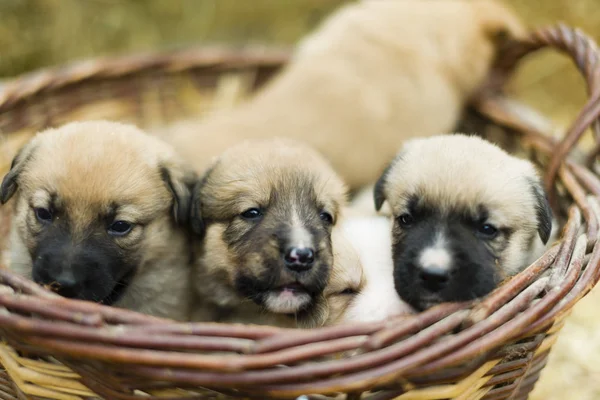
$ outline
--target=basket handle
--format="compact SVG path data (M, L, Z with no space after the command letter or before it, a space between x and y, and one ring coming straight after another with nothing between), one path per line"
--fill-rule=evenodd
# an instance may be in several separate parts
M495 97L500 101L498 95L520 61L526 56L540 49L551 48L561 51L571 58L586 81L589 97L588 101L573 123L566 132L562 140L558 142L551 156L544 179L551 203L555 204L556 196L554 185L561 165L588 127L592 126L596 144L595 148L589 153L588 160L593 160L600 151L600 54L594 40L579 30L562 24L554 26L545 27L532 32L529 36L522 40L509 42L503 47L493 68L490 80L480 93L478 98L485 98L486 103L494 102Z

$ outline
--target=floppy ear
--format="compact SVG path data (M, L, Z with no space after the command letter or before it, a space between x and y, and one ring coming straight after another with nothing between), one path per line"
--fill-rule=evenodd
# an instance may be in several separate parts
M374 187L374 199L375 207L376 211L379 211L386 199L385 194L385 186L387 175L388 168L384 172L376 183Z
M201 189L205 179L201 179L194 187L192 193L192 200L190 210L190 225L193 233L194 233L201 238L205 235L205 225L201 210L202 205L201 200Z
M193 186L197 180L196 174L185 167L177 166L168 166L163 163L160 168L161 177L173 198L173 205L172 210L174 219L177 224L185 224L188 220L189 213L192 195L191 193Z
M198 237L202 238L205 233L206 225L202 213L202 204L201 197L202 199L201 191L211 173L214 169L218 161L215 161L205 172L201 179L198 180L192 191L192 198L190 210L190 225L193 233L195 233Z
M33 149L33 145L30 142L18 151L12 161L9 172L5 176L0 186L0 204L4 204L9 201L16 191L18 187L18 177L21 172L28 161L30 160Z
M552 228L552 210L545 191L540 183L532 180L530 180L530 186L536 202L536 213L538 224L538 232L543 244L546 244L549 240Z
M376 183L374 187L374 197L375 207L376 211L380 211L383 204L386 200L385 189L387 178L392 169L395 165L402 157L402 152L396 156L386 168L383 172L379 179Z

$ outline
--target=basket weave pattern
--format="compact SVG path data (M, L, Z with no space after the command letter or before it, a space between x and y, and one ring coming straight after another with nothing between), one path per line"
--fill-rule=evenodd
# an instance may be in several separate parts
M495 79L472 101L474 111L547 158L546 179L555 209L567 219L560 239L537 262L478 303L444 304L415 316L398 317L383 322L305 330L206 323L176 323L127 311L59 297L4 269L0 269L0 338L0 399L45 398L70 400L102 397L109 399L195 399L233 397L257 398L295 398L303 394L315 399L338 395L347 399L525 399L538 378L563 323L572 308L600 279L600 247L598 243L600 179L589 167L566 157L588 127L592 126L596 139L600 139L600 70L595 43L576 30L561 26L537 30L525 41L508 48L497 64ZM16 150L38 130L78 119L104 118L136 123L145 129L231 105L266 82L289 59L286 51L258 49L234 50L207 49L85 63L66 69L44 71L13 81L0 94L1 171L5 173ZM557 142L529 116L501 93L500 88L523 57L544 47L568 53L587 80L590 100L562 140ZM1 248L6 256L10 206L0 209ZM587 157L594 160L600 146Z

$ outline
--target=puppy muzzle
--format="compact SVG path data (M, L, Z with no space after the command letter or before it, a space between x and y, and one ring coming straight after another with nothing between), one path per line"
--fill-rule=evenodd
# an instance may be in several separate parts
M48 287L64 297L97 302L111 305L120 299L127 288L135 273L135 268L128 267L114 257L108 256L89 246L74 247L64 246L47 246L47 248L40 248L34 259L32 277L35 282Z

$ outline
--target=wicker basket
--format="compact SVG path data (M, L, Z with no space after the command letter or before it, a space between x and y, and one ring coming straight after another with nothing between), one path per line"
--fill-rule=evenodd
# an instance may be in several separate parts
M233 397L264 399L305 397L319 399L329 396L350 399L526 399L546 362L547 356L570 309L594 286L600 276L600 248L598 238L600 179L586 164L565 157L584 132L591 125L598 140L600 130L595 122L600 114L599 57L595 45L581 33L561 25L533 32L527 41L510 45L499 60L493 78L474 100L469 115L485 127L499 129L546 160L546 179L556 211L567 219L560 241L525 271L479 302L441 305L415 316L401 317L379 323L359 324L302 331L269 327L202 323L190 324L176 323L91 303L64 299L0 268L0 365L0 399L44 398L69 400L90 398L125 399L195 399ZM256 48L235 50L207 49L94 62L40 72L8 83L0 94L1 168L5 172L15 151L39 129L78 119L105 118L133 122L147 128L235 103L268 80L287 60L288 52ZM536 114L504 96L500 89L522 57L544 47L570 54L587 81L591 98L562 141L555 140ZM1 208L2 250L6 249L10 207ZM596 148L588 160L595 160Z

